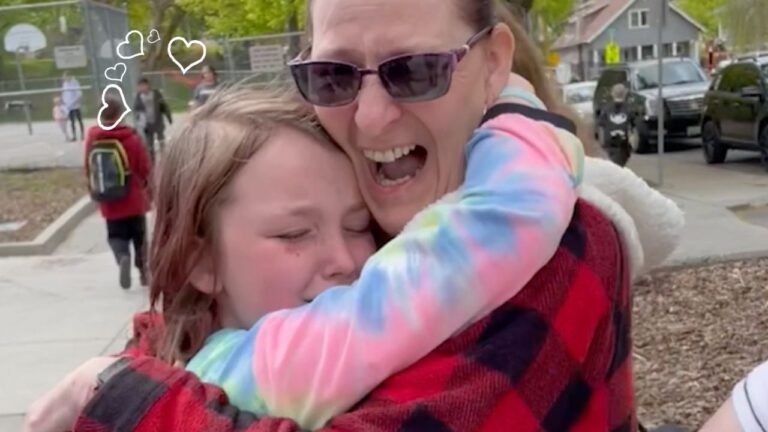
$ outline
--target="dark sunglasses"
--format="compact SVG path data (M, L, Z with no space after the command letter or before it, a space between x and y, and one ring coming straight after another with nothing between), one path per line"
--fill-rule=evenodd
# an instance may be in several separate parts
M299 57L288 64L299 91L305 100L313 105L329 107L341 106L354 102L358 95L366 75L377 74L387 92L393 99L403 102L422 102L436 99L446 94L450 88L453 73L458 63L466 56L470 49L491 32L493 27L486 28L472 36L462 47L446 52L427 53L397 56L384 61L375 69L364 69L348 63L329 61L304 61Z

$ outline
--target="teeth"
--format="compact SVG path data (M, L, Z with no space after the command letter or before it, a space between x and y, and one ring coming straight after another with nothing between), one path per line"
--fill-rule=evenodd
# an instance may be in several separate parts
M386 178L382 175L379 172L376 177L376 181L379 185L387 187L396 186L407 182L411 180L415 176L419 174L420 170L412 175L408 175L404 177L395 180Z
M388 163L393 162L398 159L409 154L411 152L416 149L416 145L411 145L413 146L400 147L384 151L364 150L364 156L370 160L381 163Z

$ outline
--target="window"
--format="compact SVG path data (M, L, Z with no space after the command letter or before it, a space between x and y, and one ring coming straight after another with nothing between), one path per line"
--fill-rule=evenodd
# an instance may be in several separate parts
M673 51L673 47L672 43L665 43L664 42L663 47L662 57L665 58L673 57L674 56Z
M741 92L743 88L752 87L761 88L761 75L760 71L754 64L748 63L730 65L723 72L723 77L720 81L718 91L737 93Z
M629 87L628 71L623 69L608 69L603 71L599 79L595 93L594 100L597 105L602 104L609 97L611 89L614 85L620 83Z
M684 42L678 42L677 45L677 56L680 57L691 57L691 46L690 42L686 41Z
M629 28L631 29L648 28L649 26L648 18L649 10L647 9L634 9L629 12Z
M634 62L638 60L639 60L637 54L637 47L633 46L634 47L630 47L622 49L622 57L625 62Z
M651 59L655 58L654 53L654 45L645 45L643 46L642 47L642 56L641 60L644 60Z
M667 86L672 85L676 85L705 82L706 78L700 68L693 61L680 61L675 60L664 62L662 66L663 72L663 85ZM639 90L658 88L658 65L642 66L636 70L636 78Z

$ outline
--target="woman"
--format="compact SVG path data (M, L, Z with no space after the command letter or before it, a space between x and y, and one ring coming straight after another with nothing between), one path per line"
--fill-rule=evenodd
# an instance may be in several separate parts
M573 220L555 256L513 300L459 334L415 364L384 382L353 410L330 421L327 430L507 430L514 425L516 430L635 430L631 379L629 277L650 254L634 250L632 241L646 229L633 225L619 235L609 220L593 206L580 201ZM301 67L296 72L326 76L330 89L343 91L315 101L318 119L351 158L367 205L385 232L395 236L415 213L460 186L464 170L463 145L507 81L515 51L515 69L533 83L539 96L554 112L565 112L549 88L539 62L520 27L497 25L491 0L313 0L308 14L313 46L308 59L335 60L371 68L396 54L434 52L446 54L404 57L379 68L381 77L361 80L358 71L330 66L347 78ZM103 388L84 411L76 430L297 430L296 425L284 419L254 417L231 407L220 390L203 384L183 371L145 357L105 370ZM429 68L447 60L455 69L454 75L427 74ZM455 49L489 26L492 30L474 41L472 49ZM95 359L88 367L99 372L115 361ZM417 150L399 158L390 157L402 146L416 146ZM563 118L538 111L538 117L568 124ZM613 208L618 221L630 218L622 209ZM317 97L306 91L323 87L304 87L307 98ZM627 243L627 254L622 252L621 242Z

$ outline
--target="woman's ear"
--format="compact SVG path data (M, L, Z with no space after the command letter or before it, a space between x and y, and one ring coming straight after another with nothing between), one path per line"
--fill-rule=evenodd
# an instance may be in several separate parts
M207 253L203 253L201 257L193 267L190 276L190 283L200 292L213 296L219 294L222 290L222 286L219 278L216 277L215 266L212 257Z
M512 68L515 49L515 39L510 29L506 24L500 23L495 26L490 34L485 48L487 69L486 84L486 106L491 106L496 100L498 96L507 84Z

